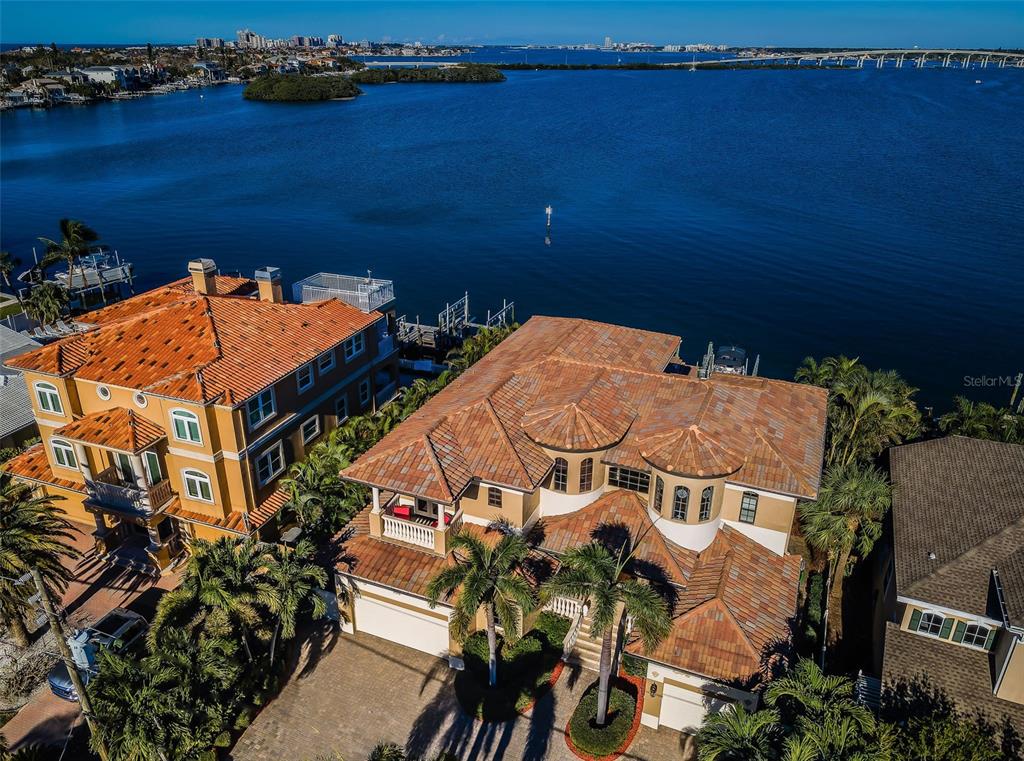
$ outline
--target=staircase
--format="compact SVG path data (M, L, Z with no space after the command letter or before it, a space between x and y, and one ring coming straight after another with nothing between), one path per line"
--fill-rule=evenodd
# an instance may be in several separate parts
M602 643L600 638L591 638L591 619L588 614L581 621L578 635L570 661L581 665L588 670L599 671Z

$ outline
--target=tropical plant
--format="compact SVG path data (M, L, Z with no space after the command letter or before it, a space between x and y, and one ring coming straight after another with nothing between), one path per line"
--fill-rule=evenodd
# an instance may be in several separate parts
M853 681L844 676L825 674L813 660L801 658L787 674L771 681L764 694L766 704L779 710L784 724L791 725L805 720L808 724L820 724L850 718L865 732L873 726L873 718L869 710L855 701Z
M282 481L290 496L288 504L294 512L307 538L318 543L332 535L362 507L362 502L353 504L347 499L350 489L349 485L340 478L340 471L349 464L341 448L336 442L339 429L335 429L314 446L304 459L290 466L288 476Z
M620 638L613 632L618 623L620 633L623 625L618 616L620 605L633 621L633 630L638 633L646 649L651 650L671 632L671 617L667 601L650 583L629 573L634 553L627 537L615 554L599 542L574 547L559 558L561 564L557 573L544 584L543 593L545 598L560 596L581 600L590 607L591 631L602 637L596 724L605 725L608 706L608 692L611 676L613 645L618 653Z
M29 635L23 619L30 607L29 599L37 591L28 575L33 568L38 569L46 585L53 594L63 591L73 574L62 562L79 558L79 551L69 544L78 534L54 503L63 498L56 496L35 496L28 485L16 482L7 475L0 475L0 616L9 628L16 643L23 648L29 644Z
M913 397L917 390L909 385L894 371L871 371L855 358L840 356L826 358L819 363L811 357L806 358L794 376L798 382L821 386L829 390L828 415L828 445L826 451L826 465L870 462L886 448L917 436L921 429L921 417Z
M33 286L28 295L22 302L23 307L28 316L43 325L49 325L57 321L66 311L69 301L68 291L62 286L52 281L44 281Z
M1016 412L1010 408L998 408L986 402L975 402L959 395L954 401L955 406L953 410L941 416L938 420L939 429L945 433L1011 443L1024 443L1024 415Z
M0 279L8 289L14 291L11 278L15 268L19 266L21 262L20 259L14 256L7 251L0 251Z
M379 742L372 750L368 757L368 761L406 761L406 755L404 751L401 747L393 743Z
M852 463L831 466L823 476L817 499L811 502L801 503L798 509L803 533L809 545L827 555L829 566L829 589L827 610L837 611L828 634L828 641L834 643L842 637L842 593L844 580L852 564L867 556L882 532L884 518L891 504L891 488L885 474L876 467Z
M468 634L478 611L483 608L485 615L489 654L489 685L493 687L497 681L497 646L496 621L501 623L506 641L515 642L521 634L521 616L535 607L535 596L529 584L520 572L521 565L529 553L529 546L518 532L502 532L497 542L488 542L467 530L454 532L449 542L452 562L431 579L427 591L430 606L435 607L439 600L452 601L451 627L456 637L462 641Z
M778 712L774 710L763 710L753 713L747 712L742 705L735 704L717 713L709 714L697 735L698 756L701 761L767 761L773 757L773 749L781 732Z
M267 606L275 620L268 658L270 664L274 665L275 651L279 638L290 640L295 636L297 619L301 607L308 604L314 618L322 618L326 612L326 602L316 591L327 585L327 574L321 567L307 561L314 555L314 545L308 540L299 541L294 550L278 545L270 552L265 575L269 583Z
M44 269L56 262L65 262L68 267L68 286L71 287L74 268L79 259L88 252L89 244L95 242L99 237L97 233L81 221L64 218L59 221L61 236L60 241L42 237L38 239L45 245L45 254L41 263Z

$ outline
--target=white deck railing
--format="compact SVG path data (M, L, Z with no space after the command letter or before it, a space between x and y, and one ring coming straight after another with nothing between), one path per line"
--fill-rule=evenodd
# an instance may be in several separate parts
M556 613L570 619L574 619L582 610L582 602L571 598L559 597L555 597L546 604L543 609Z
M386 515L382 515L383 536L430 549L435 548L434 534L435 528L427 525L423 525L406 519L397 518Z
M293 299L303 303L311 303L336 298L367 312L374 310L394 300L394 289L392 281L364 277L341 275L330 273L318 273L297 282L293 286Z

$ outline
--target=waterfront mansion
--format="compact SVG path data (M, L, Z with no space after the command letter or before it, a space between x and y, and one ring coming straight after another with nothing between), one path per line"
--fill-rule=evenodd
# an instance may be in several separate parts
M767 659L790 639L791 620L796 613L801 559L787 553L797 500L815 498L820 480L826 420L825 389L759 377L716 375L704 380L678 359L679 337L576 319L534 317L341 473L345 479L371 487L372 501L343 535L343 556L337 568L339 583L351 587L348 631L362 631L458 662L459 648L449 635L449 607L426 603L426 584L447 563L448 539L457 529L480 531L499 518L527 531L537 555L557 564L558 555L574 545L627 532L636 545L637 571L659 582L673 600L673 631L652 653L630 640L627 650L645 660L649 685L641 719L648 725L693 730L708 712L732 702L755 705L754 687ZM557 599L548 604L574 621L567 642L585 667L594 664L587 609L577 601Z
M308 304L285 303L278 268L257 269L254 279L219 275L213 260L191 260L188 277L77 318L82 331L4 361L24 374L42 441L3 466L13 477L61 499L54 504L92 533L101 557L157 574L182 553L190 537L274 535L276 517L287 499L278 479L327 431L349 415L368 411L394 397L397 386L397 354L387 314L364 311L336 299Z

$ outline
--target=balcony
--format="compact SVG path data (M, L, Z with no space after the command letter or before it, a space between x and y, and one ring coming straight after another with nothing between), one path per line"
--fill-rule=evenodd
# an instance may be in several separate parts
M436 518L415 514L410 507L392 503L382 509L380 514L381 524L380 535L385 538L420 547L443 554L446 552L446 538L450 533L459 529L462 524L462 510L455 513L445 513L445 528L438 530Z
M138 515L148 516L169 501L173 495L169 481L165 479L143 489L134 484L127 484L123 482L116 468L111 467L95 475L94 479L89 485L90 497L94 502L113 509Z
M303 303L312 303L335 298L345 302L365 312L369 312L391 304L395 300L393 282L389 280L383 280L366 277L351 276L328 273L318 273L297 282L293 286L293 300Z

